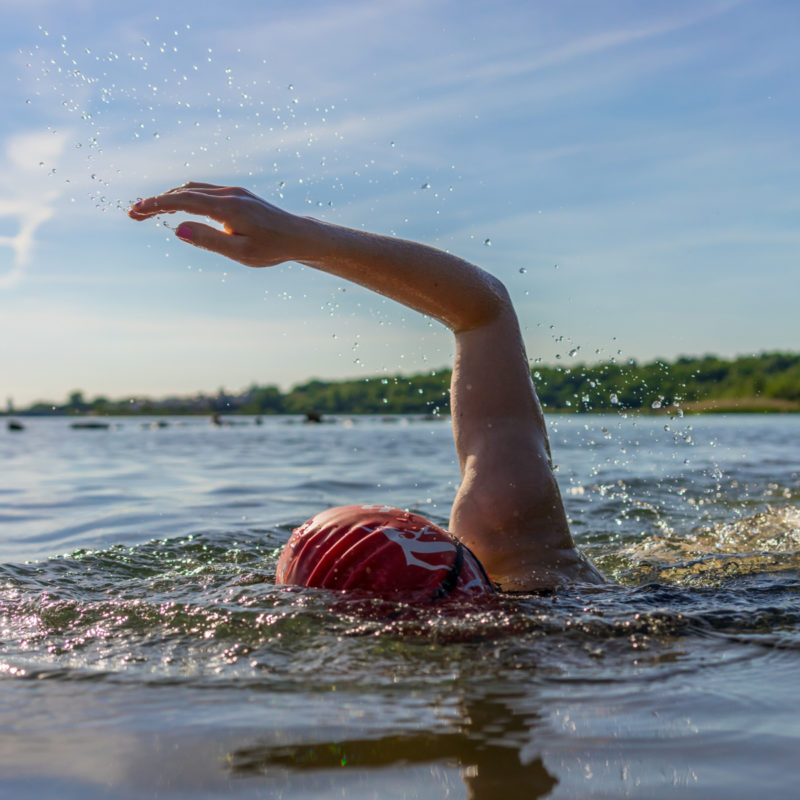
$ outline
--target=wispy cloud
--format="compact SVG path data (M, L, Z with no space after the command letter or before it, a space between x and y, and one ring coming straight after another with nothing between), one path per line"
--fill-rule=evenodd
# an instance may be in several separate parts
M64 137L36 132L15 135L6 140L0 187L5 200L0 201L0 217L10 217L16 230L13 234L0 236L0 246L10 248L12 252L11 269L0 273L0 288L9 288L21 280L29 263L36 241L35 236L40 226L53 216L59 191L44 183L42 176L43 167L56 164L63 149Z
M657 20L608 29L569 39L563 43L539 52L526 61L501 63L494 68L496 78L503 70L507 75L521 71L532 72L551 67L564 65L593 56L602 55L607 57L611 52L633 44L660 37L691 27L728 12L735 7L742 4L743 0L731 0L692 9L688 14L679 12Z
M39 226L53 215L53 209L46 206L28 206L22 208L5 203L0 203L0 216L16 216L19 223L19 231L13 236L0 236L0 245L8 246L12 248L14 254L13 265L9 271L0 275L0 288L7 288L18 282L22 278L34 244L34 235Z

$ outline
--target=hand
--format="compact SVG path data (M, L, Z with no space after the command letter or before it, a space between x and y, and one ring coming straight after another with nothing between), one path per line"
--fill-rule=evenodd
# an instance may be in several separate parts
M176 229L176 235L184 241L215 252L251 267L272 266L289 260L301 260L309 256L313 249L310 240L315 224L313 220L297 216L273 206L245 189L190 182L157 196L140 200L129 209L128 214L133 220L142 220L159 214L185 212L208 217L222 224L222 230L200 222L181 222Z

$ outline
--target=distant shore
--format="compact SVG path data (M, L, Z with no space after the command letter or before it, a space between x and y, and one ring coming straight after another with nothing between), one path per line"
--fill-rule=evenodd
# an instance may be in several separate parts
M685 414L746 413L800 413L800 402L770 398L748 397L735 399L711 399L684 403L681 407Z
M138 412L98 414L91 412L82 414L66 413L39 414L27 412L0 412L0 419L6 419L2 424L3 429L23 431L34 419L62 420L74 429L106 429L118 427L126 420L141 420L141 425L154 428L165 428L182 420L208 420L209 425L225 426L261 426L265 419L283 418L286 422L305 423L337 423L361 417L376 419L388 423L405 419L413 422L450 420L450 413L424 414L409 412L332 412L324 414L306 414L282 413L258 414L230 413L221 416L195 412L168 412L160 413ZM800 414L800 404L778 402L766 403L759 398L744 398L732 401L703 401L655 411L648 409L602 410L544 409L545 416L564 416L605 417L612 415L627 417L666 417L671 419L695 416L730 415L787 415Z
M723 359L715 356L681 357L671 362L659 359L641 365L633 359L622 363L614 359L597 364L570 363L554 366L532 365L531 374L545 413L629 412L646 414L745 413L800 413L800 353L774 352ZM411 375L384 375L334 381L311 380L285 391L274 385L252 385L243 391L168 397L157 399L139 396L113 400L102 396L86 399L82 391L73 391L64 403L42 401L17 410L10 400L4 416L236 415L309 414L341 415L376 414L449 415L450 368Z

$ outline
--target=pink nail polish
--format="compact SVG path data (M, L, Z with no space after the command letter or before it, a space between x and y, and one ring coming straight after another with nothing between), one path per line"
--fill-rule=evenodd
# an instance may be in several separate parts
M191 241L192 237L192 232L190 227L186 224L182 224L177 227L176 231L176 235L180 238L187 241Z

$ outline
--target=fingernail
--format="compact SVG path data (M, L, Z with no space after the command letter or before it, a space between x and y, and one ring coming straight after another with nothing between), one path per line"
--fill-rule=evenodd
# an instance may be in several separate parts
M179 238L187 241L191 241L192 237L192 231L189 225L184 223L179 225L176 230L176 234Z
M133 209L137 210L141 208L143 204L143 199L140 198L136 200L136 201L132 206Z

